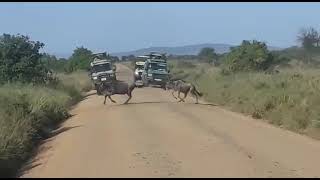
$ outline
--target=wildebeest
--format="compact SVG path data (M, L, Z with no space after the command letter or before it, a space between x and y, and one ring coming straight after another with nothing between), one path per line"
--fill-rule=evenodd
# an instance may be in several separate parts
M198 95L200 98L203 94L197 90L195 86L191 83L188 83L182 80L176 80L174 81L168 81L166 84L166 90L172 90L172 95L175 99L181 99L177 102L185 102L185 100L184 100L187 96L189 92L193 95L195 96L196 100L196 104L198 104ZM178 91L178 98L174 95L174 92ZM184 98L182 98L180 97L180 93L184 93Z
M104 100L104 104L106 103L106 99L107 97L112 101L110 102L117 103L110 97L115 94L119 94L123 95L126 94L130 97L123 103L126 104L127 104L132 97L132 92L136 86L135 83L128 84L128 83L121 81L117 80L117 81L105 83L105 82L100 85L99 89L101 93L101 94L105 96Z

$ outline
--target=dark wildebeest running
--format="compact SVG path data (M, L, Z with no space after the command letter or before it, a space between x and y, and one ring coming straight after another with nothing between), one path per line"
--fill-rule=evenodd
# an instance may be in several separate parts
M115 94L119 94L122 95L126 94L130 97L123 103L126 104L127 104L132 97L132 92L136 86L135 83L128 84L128 83L121 81L117 80L117 81L105 83L101 83L100 88L99 86L101 94L105 96L104 103L105 105L107 96L111 101L111 102L116 103L111 97L111 96Z
M177 102L185 102L185 100L184 100L187 96L189 92L193 95L195 96L196 100L196 104L198 104L198 95L200 98L203 94L197 90L195 86L191 83L188 83L182 80L176 80L174 81L168 81L166 84L166 89L169 90L171 89L172 91L172 95L175 99L181 99ZM178 91L178 98L174 95L174 92ZM182 98L180 97L180 93L184 93L184 98Z

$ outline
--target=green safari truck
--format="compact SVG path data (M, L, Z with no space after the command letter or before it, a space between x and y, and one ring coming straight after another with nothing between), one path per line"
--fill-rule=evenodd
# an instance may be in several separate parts
M166 58L164 55L156 53L150 53L145 63L144 68L142 75L142 77L143 85L147 87L147 86L156 85L161 87L164 88L166 83L169 79L169 71Z

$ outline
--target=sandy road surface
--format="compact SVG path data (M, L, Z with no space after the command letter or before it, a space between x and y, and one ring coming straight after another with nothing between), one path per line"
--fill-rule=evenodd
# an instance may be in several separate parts
M63 126L67 130L57 135L43 144L42 150L30 165L34 167L24 173L23 177L320 177L320 142L272 126L222 109L216 106L200 104L193 104L194 100L190 98L184 103L177 103L170 93L158 88L138 88L133 91L133 97L128 105L122 105L128 96L113 96L117 103L113 104L109 101L103 106L103 98L96 95L89 96L72 110L73 116ZM125 80L131 80L131 70L118 64L119 78Z

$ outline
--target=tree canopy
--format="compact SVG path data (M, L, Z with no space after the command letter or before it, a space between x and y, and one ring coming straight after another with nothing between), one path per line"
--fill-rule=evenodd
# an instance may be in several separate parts
M72 72L80 69L81 70L88 70L90 67L90 62L93 53L89 49L82 47L77 47L74 51L72 55L69 59L68 61L68 65L66 67L66 72Z
M248 71L265 70L269 68L273 63L280 62L281 60L277 58L279 57L273 55L272 53L268 51L267 45L265 43L253 40L252 42L244 40L240 46L232 48L230 53L227 54L224 60L224 66L230 71Z
M209 48L208 47L201 49L201 50L198 55L200 61L203 62L211 63L217 60L217 56L218 57L213 48Z
M46 81L48 69L45 66L40 59L41 57L41 53L39 53L39 50L44 47L44 44L38 41L31 41L28 36L3 34L0 38L0 81L4 82L18 81L25 82L42 83Z

